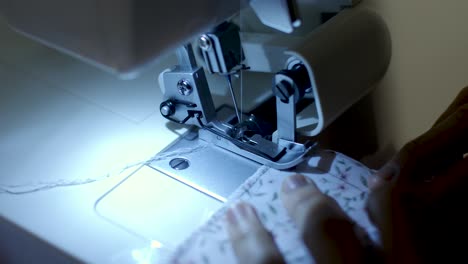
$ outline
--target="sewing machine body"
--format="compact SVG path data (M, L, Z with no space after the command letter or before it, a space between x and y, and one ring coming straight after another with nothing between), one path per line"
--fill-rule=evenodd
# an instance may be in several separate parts
M156 262L168 257L183 239L222 205L233 191L262 165L288 170L301 162L306 154L315 147L315 137L328 125L369 91L385 72L390 56L390 41L386 27L377 15L367 10L341 10L353 6L355 1L299 1L298 13L292 1L223 1L213 0L191 1L169 1L163 9L153 4L122 0L106 9L106 1L98 1L101 8L95 9L91 1L82 1L73 8L60 1L47 1L29 9L37 16L25 12L23 6L28 0L0 2L0 9L14 28L26 35L127 78L144 69L156 71L160 78L147 78L143 86L152 85L153 112L130 129L129 138L117 137L113 140L132 142L128 157L143 147L147 154L158 154L148 161L124 170L114 177L92 183L12 196L0 194L5 206L0 213L6 222L14 222L19 228L18 234L24 229L55 247L50 252L65 252L71 255L70 261L103 262ZM60 169L45 167L36 161L27 166L49 169L52 174L56 171L81 171L95 177L96 170L82 170L93 163L72 164ZM22 255L13 242L9 247L2 246L12 258L28 260L41 255ZM212 29L227 18L234 24L225 25L220 33ZM338 15L323 24L324 15L340 11ZM234 63L220 60L233 53L237 52ZM106 151L126 151L125 146L102 148ZM77 118L68 122L85 126L88 120ZM81 17L76 10L94 14L91 19ZM298 142L297 135L309 137L310 142ZM76 151L90 151L91 147L75 146ZM74 137L74 132L66 131L57 136ZM76 72L90 72L83 66L75 67ZM63 253L43 255L54 260ZM126 165L129 157L118 159L121 165ZM235 96L243 104L238 111L236 103ZM131 141L138 135L146 135L140 141ZM210 45L217 45L218 53L213 53ZM109 127L118 130L120 120ZM233 88L229 88L226 75L230 77ZM57 223L68 223L62 228L56 229ZM178 48L177 61L171 51ZM43 211L27 210L30 205ZM267 29L262 23L281 31ZM154 59L162 54L166 54L155 63ZM40 20L41 16L55 19ZM140 95L143 102L148 95ZM72 15L62 10L75 11Z

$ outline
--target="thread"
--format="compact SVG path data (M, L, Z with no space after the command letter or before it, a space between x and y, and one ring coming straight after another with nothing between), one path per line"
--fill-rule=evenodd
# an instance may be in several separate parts
M199 145L192 148L184 148L174 151L161 153L154 156L149 159L129 164L128 164L122 168L95 178L77 179L69 180L63 179L59 179L51 181L39 181L35 183L21 184L10 185L0 184L0 194L20 195L64 187L79 186L101 181L118 176L129 169L135 168L151 164L152 162L159 161L182 155L185 155L197 152L205 148L207 145Z

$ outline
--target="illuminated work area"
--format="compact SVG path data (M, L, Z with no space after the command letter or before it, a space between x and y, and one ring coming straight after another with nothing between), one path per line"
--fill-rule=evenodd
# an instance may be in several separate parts
M156 1L146 3L126 0L107 8L103 1L76 1L72 4L53 1L0 0L0 210L0 250L7 263L37 260L64 262L117 263L159 263L171 259L188 244L192 233L218 217L219 211L251 177L268 168L284 172L292 172L313 162L308 158L319 149L322 132L375 88L387 71L392 55L391 29L380 15L359 1L348 0L320 1L253 0L249 1Z

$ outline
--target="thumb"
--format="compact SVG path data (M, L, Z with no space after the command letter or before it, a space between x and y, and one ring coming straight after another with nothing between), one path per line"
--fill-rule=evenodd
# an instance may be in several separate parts
M365 262L365 251L356 233L356 227L339 206L332 198L322 193L312 181L302 175L294 175L287 178L283 183L281 196L286 209L297 225L304 242L318 263L361 263Z

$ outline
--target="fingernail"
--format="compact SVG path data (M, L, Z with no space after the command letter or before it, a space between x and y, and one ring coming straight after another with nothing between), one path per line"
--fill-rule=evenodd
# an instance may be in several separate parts
M391 164L387 164L383 166L380 170L373 174L368 178L368 185L370 189L375 189L393 180L399 173L399 167L392 163Z
M248 231L251 227L254 222L258 219L255 209L250 205L244 202L239 202L229 209L226 213L226 219L229 224L235 226L243 231Z
M236 216L242 219L245 219L249 217L251 212L250 212L252 208L251 207L251 206L246 203L240 202L234 207L234 211L236 214Z
M226 221L229 225L236 226L238 225L238 222L235 214L233 208L229 208L226 212Z
M369 176L367 181L368 185L368 188L372 190L373 189L375 189L384 184L384 182L378 175L374 174L373 174Z
M295 174L286 178L285 183L284 185L283 183L283 191L287 193L297 189L304 186L308 185L311 182L304 176L299 174Z

